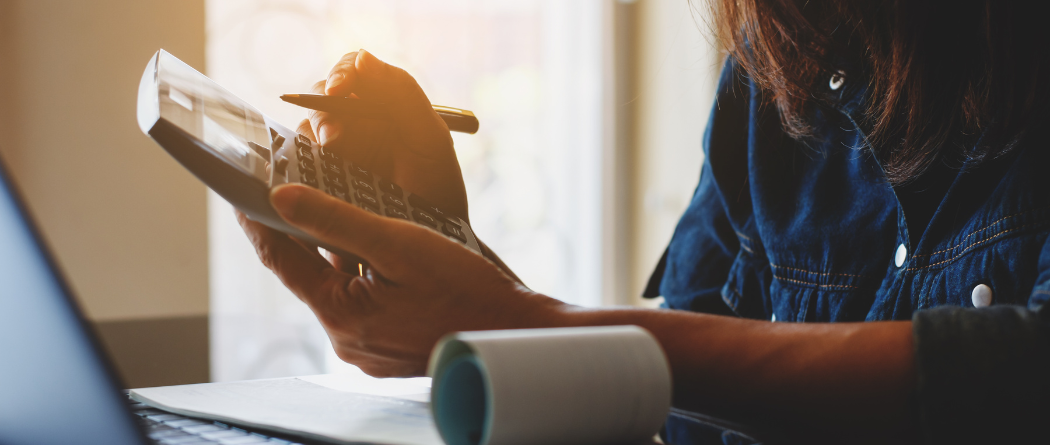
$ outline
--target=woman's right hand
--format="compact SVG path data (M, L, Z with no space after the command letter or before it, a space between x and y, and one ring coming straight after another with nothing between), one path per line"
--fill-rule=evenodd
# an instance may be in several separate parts
M345 97L352 96L384 106L393 118L389 121L363 119L323 112L311 112L308 122L311 131L321 145L404 187L408 191L420 195L445 212L462 218L469 223L467 199L464 183L449 131L446 125L433 109L429 99L412 76L400 68L387 64L364 50L347 54L331 69L327 81L318 82L313 88L314 93Z

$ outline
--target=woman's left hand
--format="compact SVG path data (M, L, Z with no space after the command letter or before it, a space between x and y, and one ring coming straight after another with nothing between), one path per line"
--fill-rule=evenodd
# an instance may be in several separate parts
M338 356L373 376L400 376L423 375L432 349L441 336L458 331L543 327L553 325L563 303L531 291L510 278L491 262L463 246L429 229L406 221L375 215L307 186L294 184L276 187L271 194L272 205L289 223L318 239L359 256L370 263L364 276L343 272L310 247L238 213L238 218L264 265L273 271L289 289L310 307L326 331Z

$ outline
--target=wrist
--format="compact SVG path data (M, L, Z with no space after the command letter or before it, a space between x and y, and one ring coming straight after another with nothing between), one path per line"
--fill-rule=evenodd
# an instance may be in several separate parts
M543 294L537 293L519 285L519 289L526 294L522 301L525 307L517 311L510 311L512 322L507 325L512 329L552 328L572 326L572 318L567 315L572 312L571 308L577 307Z

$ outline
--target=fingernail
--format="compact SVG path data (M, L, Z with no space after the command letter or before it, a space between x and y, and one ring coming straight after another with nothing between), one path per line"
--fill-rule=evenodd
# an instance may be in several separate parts
M290 184L283 184L272 189L270 196L271 203L275 210L285 219L291 221L294 217L298 201L302 193L302 187Z
M322 145L326 145L332 141L339 137L341 131L339 126L333 123L323 123L319 130L319 140L318 142Z
M326 94L340 85L344 81L345 77L342 73L335 73L330 76L327 80L325 90Z

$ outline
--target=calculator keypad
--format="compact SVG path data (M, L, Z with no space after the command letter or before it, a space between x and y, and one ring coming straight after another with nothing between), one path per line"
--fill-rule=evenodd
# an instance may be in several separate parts
M298 172L298 181L287 173L289 160L282 156L275 167L280 175L287 177L290 182L299 182L325 191L331 195L375 214L411 221L432 229L462 244L468 244L464 230L459 224L450 220L445 213L421 197L404 191L399 185L382 178L377 178L366 169L352 162L348 162L335 153L323 147L314 148L314 144L304 135L299 134L294 139L295 164Z

